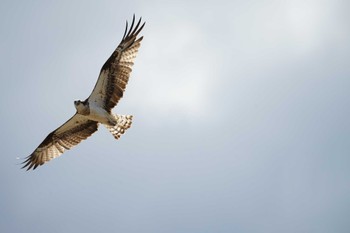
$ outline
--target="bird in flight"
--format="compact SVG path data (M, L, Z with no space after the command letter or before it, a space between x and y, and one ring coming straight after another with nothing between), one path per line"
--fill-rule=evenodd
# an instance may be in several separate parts
M141 17L135 26L135 14L130 27L128 30L128 22L126 22L126 28L122 40L118 46L102 67L98 79L92 92L86 100L82 101L80 100L74 101L76 112L69 120L48 135L38 147L26 159L22 168L33 169L33 170L47 162L61 155L66 150L70 149L96 132L100 123L102 124L111 132L115 139L119 139L122 134L131 126L132 120L132 115L123 115L113 114L111 111L122 97L129 79L135 59L143 37L138 37L138 35L146 23L141 24Z

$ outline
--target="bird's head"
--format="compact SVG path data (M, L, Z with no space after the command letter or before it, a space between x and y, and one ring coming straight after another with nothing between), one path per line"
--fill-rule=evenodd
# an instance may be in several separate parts
M80 105L84 104L81 102L83 101L78 100L74 101L74 104L76 108L80 106L78 105Z
M77 111L77 112L81 114L85 114L88 109L88 105L87 107L88 104L82 101L78 100L77 100L75 101L74 102L75 107Z

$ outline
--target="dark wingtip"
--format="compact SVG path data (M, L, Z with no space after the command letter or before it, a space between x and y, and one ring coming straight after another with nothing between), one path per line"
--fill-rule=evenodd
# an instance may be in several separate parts
M39 165L42 165L33 161L31 155L30 155L24 159L27 159L20 164L24 164L24 166L20 168L22 169L26 169L26 171L27 171L33 168L34 171Z
M140 26L140 25L142 21L142 17L141 16L136 25L135 24L135 14L133 14L133 18L130 27L128 27L128 23L127 21L126 26L122 40L122 41L131 37L136 37L143 28L145 24L145 22Z
M127 32L128 26L128 21L126 19L126 25L124 35L123 36L123 40L125 37Z
M144 22L138 30L134 33L136 37L138 34L139 34L144 27L146 22ZM136 28L135 29L136 31Z
M134 25L135 21L135 15L134 13L131 25L129 30L126 36L127 37L129 37Z
M26 169L26 171L28 171L32 169L33 170L34 170L40 165L42 165L37 163L38 164L36 164L31 161L29 161L22 167L20 168L22 169Z
M20 168L23 169L27 167L31 162L30 160L30 156L28 156L23 159L27 159L20 164L24 164L25 165Z
M142 18L141 16L140 18L134 29L131 33L131 35L134 35L136 30L137 30L141 22Z

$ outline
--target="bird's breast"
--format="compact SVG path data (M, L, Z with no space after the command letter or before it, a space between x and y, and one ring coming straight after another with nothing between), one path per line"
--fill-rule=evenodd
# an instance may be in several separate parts
M108 119L109 113L104 109L100 107L92 105L90 105L90 113L88 117L92 120L97 121L104 124L108 124L109 120Z

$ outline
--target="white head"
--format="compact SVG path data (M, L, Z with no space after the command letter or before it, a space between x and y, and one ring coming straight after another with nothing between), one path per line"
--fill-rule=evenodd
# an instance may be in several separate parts
M83 102L79 100L75 100L77 101L74 101L74 104L76 109L79 114L81 114L85 115L89 114L89 106L87 102L85 101Z

